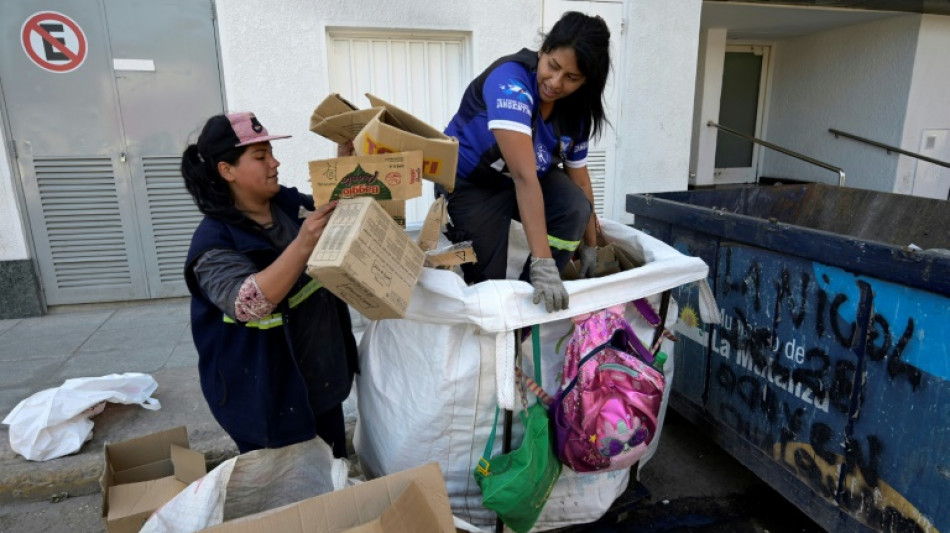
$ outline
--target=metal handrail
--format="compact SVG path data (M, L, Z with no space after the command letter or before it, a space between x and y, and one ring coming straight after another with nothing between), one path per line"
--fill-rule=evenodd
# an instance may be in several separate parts
M911 152L862 137L832 128L828 129L836 138L842 136L880 148L884 149L888 153L894 152L912 157L931 163L945 167L950 168L950 163L925 156L917 153Z
M779 146L721 125L711 120L707 122L707 126L714 127L725 132L745 139L790 156L837 173L839 177L838 182L839 187L844 186L846 177L844 171L840 168Z

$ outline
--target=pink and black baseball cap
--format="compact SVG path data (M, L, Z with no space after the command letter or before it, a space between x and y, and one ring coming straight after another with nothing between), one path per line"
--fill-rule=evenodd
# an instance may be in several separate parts
M213 142L213 146L209 147L208 154L221 154L233 148L266 141L289 138L291 135L271 135L252 112L235 112L224 115L220 115L211 119L221 121L220 134ZM228 124L223 123L226 119Z

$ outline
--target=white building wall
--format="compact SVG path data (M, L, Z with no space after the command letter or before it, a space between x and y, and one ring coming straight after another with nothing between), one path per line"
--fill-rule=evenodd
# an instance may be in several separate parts
M714 186L715 156L718 129L706 126L710 120L718 122L727 36L727 29L715 28L704 31L700 38L698 54L698 67L695 85L696 89L694 104L692 128L692 139L690 157L690 171L693 186Z
M768 141L844 169L848 186L889 192L894 188L897 158L880 149L844 138L836 139L826 130L833 128L891 145L901 145L920 20L920 15L905 15L809 35L780 42L775 48L773 78L768 121ZM763 150L760 175L837 184L837 174L776 152Z
M623 217L614 217L623 222L633 220L625 210L626 194L686 190L688 183L697 58L700 30L701 0L681 0L674 2L658 2L654 0L626 0L624 8L625 27L621 54L625 63L616 66L620 77L621 116L612 118L618 137L618 164L611 193L615 213L623 213Z
M903 133L899 147L943 161L950 161L950 61L946 58L950 47L950 17L933 15L926 15L922 17ZM905 194L924 194L941 199L947 199L947 187L950 182L950 169L901 155L898 162L894 192ZM927 149L927 137L931 137L936 141L931 149Z
M14 183L11 168L10 154L8 152L9 144L4 137L4 130L0 126L0 154L3 154L0 158L0 261L10 261L28 259L26 240L21 222L20 213L17 200L17 188Z
M269 131L292 134L293 138L275 143L275 154L282 163L281 182L310 192L307 161L335 154L331 142L309 132L309 119L314 108L329 93L326 36L326 27L379 28L461 31L471 33L474 70L469 75L473 77L497 58L514 52L524 46L537 47L540 43L541 6L539 0L492 0L435 4L413 0L318 2L310 0L284 0L267 2L266 8L257 0L229 0L217 2L222 62L228 110L254 110ZM369 106L364 95L351 96L358 107ZM432 124L441 130L445 124Z
M307 161L333 155L331 142L309 132L309 117L314 107L328 94L326 36L327 26L461 31L471 34L473 67L471 78L499 57L525 47L537 47L540 43L542 0L488 0L481 2L459 2L437 6L416 0L317 2L310 0L274 0L264 8L258 0L228 0L215 3L227 109L255 111L270 132L291 134L295 137L276 143L276 156L282 161L281 182L310 191ZM622 39L624 64L614 64L622 93L620 116L609 117L617 133L616 177L606 193L618 220L631 221L625 210L625 194L685 189L688 181L694 83L701 0L658 3L646 0L626 0L624 7L626 30L613 38ZM28 248L19 216L0 216L0 260L26 259ZM19 213L8 164L0 167L0 207L3 213ZM195 117L196 136L204 118ZM354 103L363 107L368 104L361 96Z

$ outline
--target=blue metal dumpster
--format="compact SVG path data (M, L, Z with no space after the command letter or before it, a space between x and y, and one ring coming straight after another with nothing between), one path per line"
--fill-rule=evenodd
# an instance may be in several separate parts
M698 291L692 284L673 292L680 305L671 406L709 433L717 443L829 531L950 531L950 261L950 202L877 192L810 184L806 185L721 189L627 196L626 211L635 215L635 227L707 262L721 317L720 325L704 325L699 318Z

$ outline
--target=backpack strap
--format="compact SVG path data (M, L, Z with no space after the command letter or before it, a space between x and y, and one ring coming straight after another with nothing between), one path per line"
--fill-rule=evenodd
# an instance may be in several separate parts
M496 403L496 408L493 422L491 432L484 451L478 462L476 469L477 473L486 478L490 473L490 460L488 459L491 455L495 439L498 417L500 410Z
M533 360L535 372L535 378L533 379L523 374L521 368L516 366L515 370L517 378L537 397L540 402L546 406L550 406L553 402L553 398L545 392L541 385L541 365L540 350L539 329L539 325L532 325Z
M565 398L576 385L581 374L579 370L585 363L607 348L614 347L612 344L612 338L594 348L577 363L578 372L565 387L563 387L562 391L558 394L559 398Z
M653 354L657 353L664 337L675 342L678 340L665 326L663 321L645 298L634 300L634 307L643 318L652 326L658 329L657 335L649 351ZM667 308L670 295L667 290L663 295L663 300L662 307ZM652 355L648 362L652 362ZM666 314L665 309L663 314Z

